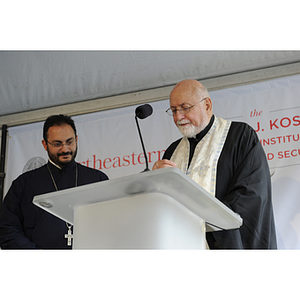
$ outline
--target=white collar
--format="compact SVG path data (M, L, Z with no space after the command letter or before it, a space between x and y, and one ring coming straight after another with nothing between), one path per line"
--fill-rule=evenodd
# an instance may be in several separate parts
M55 166L60 169L63 169L61 167L56 164L49 158L49 162L51 163Z

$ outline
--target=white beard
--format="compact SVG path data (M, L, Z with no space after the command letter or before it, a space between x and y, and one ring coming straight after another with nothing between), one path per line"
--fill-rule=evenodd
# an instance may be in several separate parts
M180 121L178 121L177 124L178 128L182 135L187 137L190 138L195 137L198 132L198 128L194 126L194 125L190 123L190 124L184 126L180 126L180 123L184 124L184 122Z

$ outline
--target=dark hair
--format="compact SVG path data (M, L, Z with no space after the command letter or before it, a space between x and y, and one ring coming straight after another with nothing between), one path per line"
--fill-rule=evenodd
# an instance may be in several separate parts
M60 126L64 124L70 125L73 129L76 137L77 134L75 124L73 120L70 116L59 114L61 115L53 115L47 118L44 124L43 129L43 138L46 142L47 140L47 136L49 128L53 126Z

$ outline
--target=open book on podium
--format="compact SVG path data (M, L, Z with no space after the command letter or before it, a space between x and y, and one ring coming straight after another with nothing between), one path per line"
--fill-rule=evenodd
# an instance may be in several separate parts
M33 200L34 204L74 226L73 239L73 249L206 249L205 232L215 230L228 230L238 228L242 225L242 218L235 213L205 190L177 168L165 168L101 182L95 183L37 196Z

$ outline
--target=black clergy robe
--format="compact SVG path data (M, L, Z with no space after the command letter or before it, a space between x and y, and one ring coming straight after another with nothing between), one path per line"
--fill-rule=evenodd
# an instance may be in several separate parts
M64 237L68 230L66 222L36 206L32 202L34 196L52 192L56 190L47 166L48 165L56 183L58 190L75 187L76 181L76 164L78 169L78 174L77 185L79 186L109 179L103 172L79 164L74 161L60 169L49 162L45 165L39 168L25 173L19 176L12 184L4 199L2 210L0 216L0 247L3 249L70 249L73 247L67 245L67 239Z
M216 190L215 197L243 218L243 224L239 229L210 232L205 235L210 249L276 249L277 245L272 204L271 195L271 182L270 173L265 153L262 147L255 131L247 124L240 122L232 122L226 140L219 158L217 167ZM205 136L213 124L214 116L213 116L208 126L194 138L189 138L190 148L190 152L189 163L190 163L197 143ZM170 159L181 139L179 139L171 144L167 149L162 159Z

